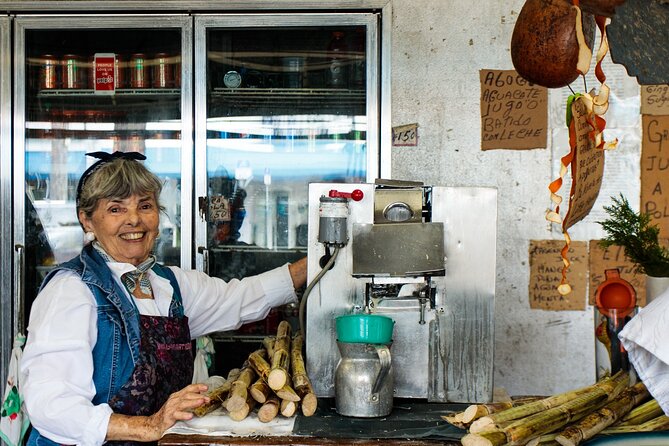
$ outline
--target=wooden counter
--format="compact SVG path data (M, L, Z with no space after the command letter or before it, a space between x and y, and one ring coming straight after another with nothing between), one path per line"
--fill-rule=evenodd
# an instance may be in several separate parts
M286 445L297 446L328 445L375 446L383 445L402 446L436 445L449 446L461 446L460 441L438 440L413 440L384 438L370 439L330 438L293 436L289 437L275 437L271 436L259 437L226 437L199 435L184 435L168 434L160 440L159 446L168 446L224 445L235 446L239 445L272 446Z

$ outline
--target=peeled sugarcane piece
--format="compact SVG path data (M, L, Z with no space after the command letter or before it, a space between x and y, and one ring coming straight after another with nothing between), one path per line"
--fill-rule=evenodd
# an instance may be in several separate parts
M480 418L472 423L470 427L470 432L475 433L484 431L501 426L501 423L524 418L529 416L558 406L581 396L589 393L598 388L609 388L613 383L628 382L629 376L621 371L610 377L606 377L594 384L589 386L555 395L549 397L491 414Z
M450 424L458 428L466 430L469 426L469 423L464 423L463 419L464 415L464 411L460 411L462 412L457 412L450 415L442 415L442 419L446 421Z
M267 353L267 357L272 358L273 356L274 350L274 346L276 339L274 336L268 336L264 338L262 342L265 349Z
M619 421L615 426L639 425L660 416L664 413L656 399L652 399L634 408Z
M307 417L313 415L317 408L318 402L309 378L307 374L302 353L304 341L302 334L298 331L292 339L291 348L291 356L290 360L292 369L292 381L294 390L301 399L301 406L302 414Z
M280 389L288 383L288 372L290 364L290 345L291 325L286 321L281 321L277 329L276 340L273 347L273 353L271 357L271 369L267 379L268 385L274 390Z
M281 400L280 406L280 410L281 414L285 417L290 417L294 415L296 413L299 403L297 402L286 400Z
M615 434L635 432L640 432L661 431L669 429L669 416L663 415L657 417L641 424L635 425L613 426L605 429L600 433L605 434Z
M619 373L610 378L606 378L593 385L590 391L555 407L550 408L516 420L499 430L491 430L465 435L462 439L463 446L475 446L484 445L488 446L517 445L524 445L532 439L559 429L593 411L597 410L609 401L616 397L626 388L629 381L628 373Z
M267 384L262 378L258 378L249 388L249 391L254 400L261 404L265 403L269 395L273 393Z
M577 423L568 427L556 436L556 441L563 446L576 446L593 437L607 427L614 423L642 401L649 397L649 393L644 384L640 382L626 389L620 394L620 396L595 412L586 416Z
M248 390L249 386L253 383L256 377L256 373L249 363L242 370L237 378L233 383L229 392L229 396L225 404L225 408L230 412L236 411L242 409L246 401L250 396Z
M249 363L260 377L267 382L267 378L270 372L271 368L269 364L263 357L264 349L263 350L254 352L250 354L248 359ZM287 399L293 401L300 401L300 398L294 390L287 384L283 387L275 391L278 397L282 399Z
M460 421L465 424L469 424L482 417L508 409L543 399L539 397L527 397L525 398L519 398L514 400L501 402L478 404L474 404L467 407L462 413Z
M232 410L228 412L228 416L234 421L241 421L246 418L253 408L255 406L256 402L249 394L246 400L238 409Z
M257 414L260 421L266 423L271 421L278 415L280 406L280 402L279 398L275 395L271 395L262 405L258 410Z
M241 370L237 368L229 370L226 381L220 386L209 391L207 395L211 400L207 403L198 407L193 412L196 416L201 417L211 412L221 406L226 398L234 380L238 377Z

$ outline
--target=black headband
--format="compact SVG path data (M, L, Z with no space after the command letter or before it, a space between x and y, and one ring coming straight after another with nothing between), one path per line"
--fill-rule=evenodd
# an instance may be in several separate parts
M79 208L79 204L81 192L85 183L91 175L104 165L118 158L138 161L146 159L146 156L138 152L125 152L117 151L110 154L110 153L99 151L98 152L86 153L86 156L90 156L99 160L84 171L78 183L76 197L76 207Z

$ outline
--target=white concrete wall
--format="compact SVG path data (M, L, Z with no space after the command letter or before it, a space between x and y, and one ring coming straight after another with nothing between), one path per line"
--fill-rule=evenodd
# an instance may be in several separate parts
M555 312L529 309L528 296L529 272L528 246L532 239L562 239L561 234L550 227L543 216L550 203L547 185L555 178L560 157L568 152L568 143L564 117L568 89L549 90L549 140L547 148L521 151L505 150L481 151L480 143L479 69L513 69L510 54L511 35L523 1L480 0L475 2L450 0L393 0L392 33L392 126L417 122L419 126L419 147L393 147L392 152L392 177L396 179L419 180L431 185L458 186L493 186L498 188L497 274L495 316L495 386L505 388L511 395L556 393L594 382L595 376L593 310ZM638 84L618 65L608 69L617 75L609 80L613 93L609 126L629 134L615 153L607 154L604 188L595 207L599 210L599 218L591 216L574 227L573 240L585 240L602 237L596 221L603 216L600 205L620 191L638 203L639 172L638 113ZM575 87L582 91L581 81Z

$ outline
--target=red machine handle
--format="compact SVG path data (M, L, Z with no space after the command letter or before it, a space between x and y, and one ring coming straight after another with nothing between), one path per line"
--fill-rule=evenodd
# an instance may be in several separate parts
M341 192L333 189L329 191L329 198L343 198L350 199L354 201L360 201L364 197L364 193L360 189L356 189L349 193L347 192Z

